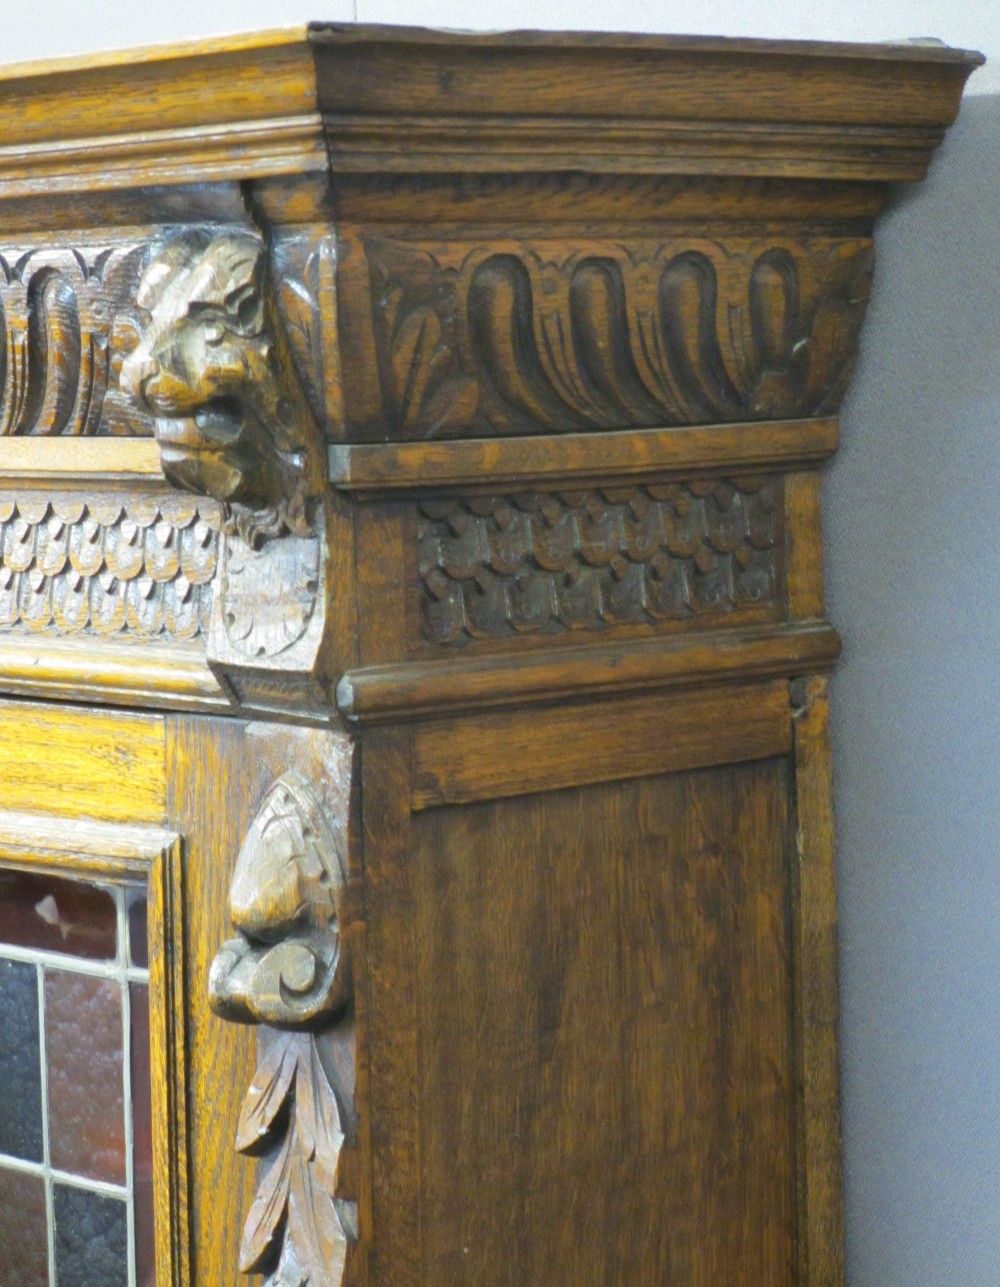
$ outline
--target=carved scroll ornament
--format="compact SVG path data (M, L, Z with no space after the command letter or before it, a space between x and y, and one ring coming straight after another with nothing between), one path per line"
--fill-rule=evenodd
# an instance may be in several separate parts
M289 772L271 786L241 846L230 890L230 916L240 938L226 942L214 961L210 981L211 1004L218 1014L233 1021L297 1028L325 1018L344 1008L349 996L349 965L341 954L340 911L346 878L343 859L321 802L305 780Z
M348 1206L336 1196L340 1153L344 1142L340 1108L315 1033L342 1013L350 1001L350 963L341 940L342 903L346 881L345 859L323 804L310 785L296 773L287 773L271 786L240 848L230 892L230 915L241 937L223 945L212 966L209 985L211 1007L224 1019L279 1028L263 1037L258 1070L244 1104L237 1133L237 1150L264 1158L258 1195L247 1218L241 1252L241 1272L268 1274L267 1287L340 1287L349 1243L355 1236Z

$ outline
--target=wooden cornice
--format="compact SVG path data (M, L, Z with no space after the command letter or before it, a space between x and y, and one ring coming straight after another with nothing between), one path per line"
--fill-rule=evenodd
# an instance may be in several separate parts
M566 170L650 174L756 175L835 179L919 179L956 113L964 81L983 56L931 43L864 45L687 37L523 32L476 34L334 24L310 29L317 56L320 95L334 171Z
M306 27L294 27L229 38L146 47L140 49L0 67L0 197L20 197L81 191L94 192L151 185L210 182L323 170L327 163L313 57Z
M556 171L759 176L862 180L919 179L956 112L963 84L982 56L933 44L856 45L648 36L529 33L469 35L379 26L318 24L241 36L0 68L0 197L14 197L277 176L314 171L407 173Z

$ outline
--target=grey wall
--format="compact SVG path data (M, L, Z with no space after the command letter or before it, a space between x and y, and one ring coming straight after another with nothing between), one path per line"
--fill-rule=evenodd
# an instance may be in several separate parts
M969 98L925 185L901 195L879 229L875 287L857 375L842 417L842 449L828 473L824 491L830 612L846 641L833 693L842 958L842 1050L850 1287L996 1287L1000 1279L1000 518L1000 97Z
M298 21L313 17L500 27L542 25L860 40L931 34L994 54L992 65L974 75L961 118L936 162L929 183L901 196L880 229L876 283L855 385L843 416L843 446L826 483L827 568L832 616L845 636L845 657L833 689L841 906L844 1097L849 1287L997 1287L1000 1282L1000 842L1000 553L1000 98L1000 4L995 0L825 0L549 0L348 0L28 0L0 0L5 61Z

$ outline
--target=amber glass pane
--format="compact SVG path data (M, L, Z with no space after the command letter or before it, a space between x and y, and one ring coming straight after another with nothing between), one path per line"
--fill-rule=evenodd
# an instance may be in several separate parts
M127 1215L125 1201L56 1183L53 1187L57 1287L127 1287Z
M125 1147L123 1097L123 1030L120 986L113 980L78 975L59 970L47 970L45 984L46 1052L48 1071L50 1154L53 1167L79 1175L121 1184L125 1182Z
M42 1161L43 1147L37 973L34 965L0 959L0 1153L38 1162Z
M0 1168L0 1283L18 1287L48 1287L47 1229L44 1181L39 1177Z
M144 886L140 889L130 889L127 893L129 944L129 961L134 966L148 969L148 911L147 892Z
M114 899L110 893L95 886L60 878L10 870L0 870L0 943L64 953L95 960L113 960L116 954L117 917Z
M130 986L131 1034L131 1066L135 1234L137 1287L154 1287L156 1278L153 1202L153 1173L149 1006L148 989L139 983Z

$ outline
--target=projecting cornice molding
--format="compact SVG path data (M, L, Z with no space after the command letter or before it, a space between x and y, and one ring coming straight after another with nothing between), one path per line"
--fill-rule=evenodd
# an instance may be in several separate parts
M476 173L578 171L627 174L776 176L852 180L919 179L957 111L963 85L982 55L925 42L868 45L660 36L519 32L477 35L363 25L314 24L245 36L0 68L0 197L123 189L143 183L168 185L311 173Z

